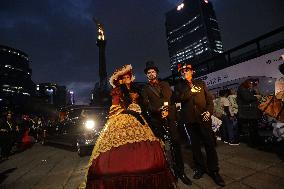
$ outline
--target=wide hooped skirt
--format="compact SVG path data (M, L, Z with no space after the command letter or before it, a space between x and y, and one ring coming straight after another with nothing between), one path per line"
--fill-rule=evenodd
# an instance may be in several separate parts
M115 147L110 150L100 154L97 158L93 160L88 170L86 186L87 189L170 189L174 188L174 179L166 161L163 150L159 141L142 141L140 142L128 143L119 147Z

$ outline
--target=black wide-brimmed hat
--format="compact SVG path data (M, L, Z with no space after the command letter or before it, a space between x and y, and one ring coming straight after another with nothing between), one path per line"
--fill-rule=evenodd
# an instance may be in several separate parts
M154 69L158 74L159 70L158 68L153 61L147 61L146 64L146 69L145 67L144 72L146 75L149 69Z

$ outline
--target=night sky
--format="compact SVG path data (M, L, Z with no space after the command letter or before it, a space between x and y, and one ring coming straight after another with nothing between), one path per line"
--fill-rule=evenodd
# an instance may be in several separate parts
M154 60L160 68L161 77L168 76L170 72L165 30L165 13L182 1L174 0L60 0L1 0L0 5L0 44L19 49L28 54L32 61L30 66L33 71L32 79L35 83L44 82L51 82L66 86L75 91L75 99L77 103L88 103L91 89L98 80L98 50L96 44L96 27L91 18L95 16L104 24L107 43L106 55L108 77L118 67L125 64L132 64L138 81L146 80L143 71L146 60ZM229 49L283 25L284 15L284 0L212 0L218 20L225 51Z

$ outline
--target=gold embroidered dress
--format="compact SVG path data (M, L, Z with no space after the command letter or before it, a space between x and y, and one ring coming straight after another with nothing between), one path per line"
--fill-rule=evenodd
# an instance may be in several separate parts
M89 162L87 175L86 176L85 181L80 188L97 189L169 189L174 187L173 182L174 184L173 178L165 158L163 149L158 138L157 139L141 114L141 110L138 104L133 103L129 105L127 109L124 108L125 106L118 103L121 93L119 93L117 88L112 91L113 99L113 104L110 109L110 116L101 133L95 145Z

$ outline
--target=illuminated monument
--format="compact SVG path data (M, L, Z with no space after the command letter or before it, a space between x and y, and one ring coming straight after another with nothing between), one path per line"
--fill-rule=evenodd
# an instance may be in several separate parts
M104 29L101 23L99 23L95 18L94 21L96 24L98 32L97 43L96 43L99 48L99 73L100 81L99 86L102 88L107 88L107 80L106 63L105 52L106 42L104 34Z
M95 18L93 19L96 25L98 34L97 39L96 45L98 46L99 50L99 75L100 81L96 83L91 95L91 105L101 106L105 106L110 104L110 100L109 89L107 83L106 61L105 50L106 46L106 42L105 38L103 25L96 19Z

